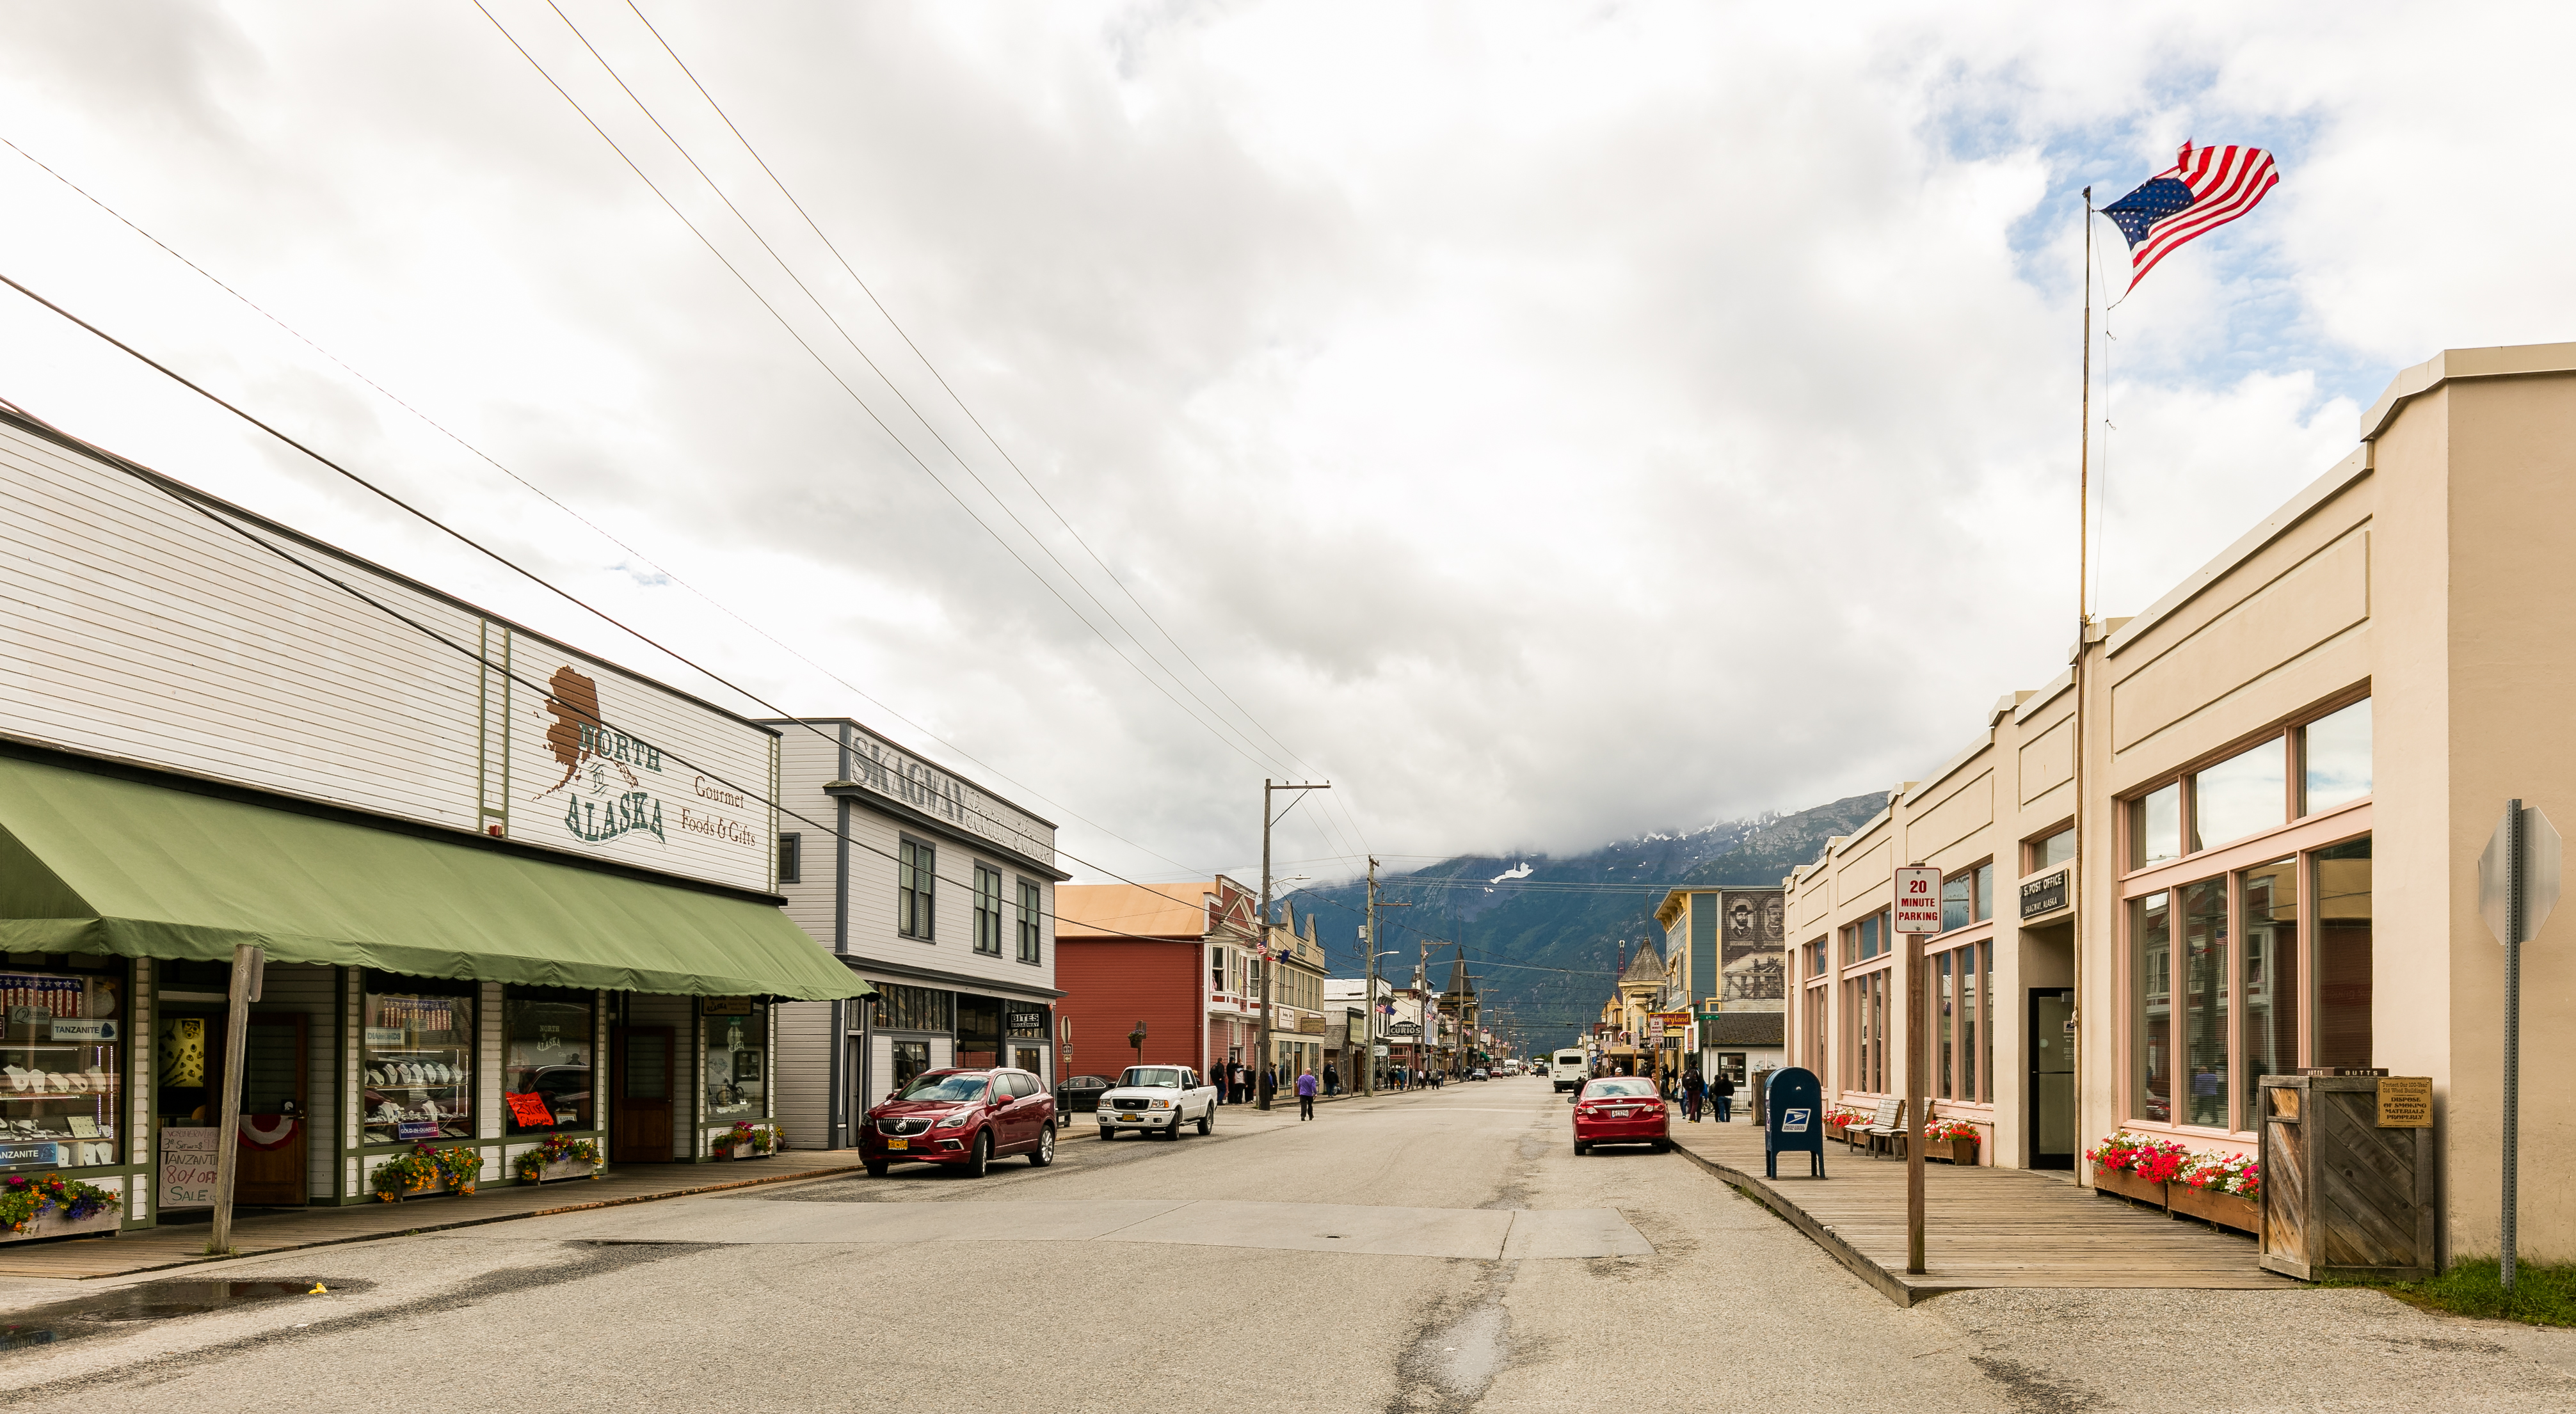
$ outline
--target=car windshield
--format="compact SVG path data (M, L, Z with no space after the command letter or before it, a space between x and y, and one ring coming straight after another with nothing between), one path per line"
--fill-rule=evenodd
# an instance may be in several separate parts
M951 1102L970 1102L981 1098L990 1080L981 1074L952 1074L921 1075L905 1087L897 1098L908 1101Z
M1613 1079L1594 1082L1585 1092L1585 1098L1592 1099L1630 1097L1651 1097L1654 1092L1652 1084L1644 1079Z
M1131 1067L1124 1072L1120 1084L1126 1087L1157 1088L1181 1088L1181 1073L1178 1069L1157 1067Z

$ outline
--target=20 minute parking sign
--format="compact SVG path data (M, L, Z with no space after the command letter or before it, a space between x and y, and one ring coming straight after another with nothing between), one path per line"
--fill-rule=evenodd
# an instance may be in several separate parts
M1942 931L1941 871L1933 867L1909 866L1895 870L1895 893L1893 929L1898 934L1934 934Z

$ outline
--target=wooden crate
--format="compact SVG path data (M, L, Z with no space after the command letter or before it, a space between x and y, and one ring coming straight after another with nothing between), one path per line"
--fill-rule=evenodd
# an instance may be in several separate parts
M2423 1281L2437 1274L2435 1159L2432 1128L2378 1128L2378 1076L2281 1076L2263 1078L2263 1199L2260 1206L2260 1264L2266 1269L2305 1280L2360 1278Z

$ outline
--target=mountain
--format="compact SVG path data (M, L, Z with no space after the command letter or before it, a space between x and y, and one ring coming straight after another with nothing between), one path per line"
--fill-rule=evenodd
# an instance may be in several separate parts
M1884 793L1850 797L1804 811L1721 822L1697 830L1644 834L1579 856L1460 856L1407 873L1380 876L1380 949L1399 953L1379 961L1383 975L1408 982L1428 942L1434 986L1444 982L1457 945L1463 944L1488 1009L1505 1008L1521 1023L1523 1042L1532 1051L1555 1045L1596 1017L1621 962L1640 940L1661 941L1652 912L1673 886L1776 885L1794 866L1815 860L1829 837L1851 833L1886 806ZM1357 936L1367 898L1364 882L1292 892L1288 901L1313 919L1336 976L1357 976L1366 960Z

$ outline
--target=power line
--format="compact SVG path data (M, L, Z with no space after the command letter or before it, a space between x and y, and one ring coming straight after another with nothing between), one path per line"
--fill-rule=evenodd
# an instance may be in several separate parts
M708 594L479 448L452 429L291 326L281 318L3 135L0 142L91 204L443 436L675 584L898 721L1010 785L1112 839L1187 871L1191 867L1120 835L1024 785L834 672Z

